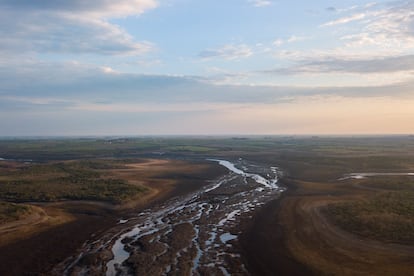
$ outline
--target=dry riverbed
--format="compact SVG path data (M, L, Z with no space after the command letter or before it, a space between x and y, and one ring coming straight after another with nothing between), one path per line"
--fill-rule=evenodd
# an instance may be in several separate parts
M254 212L267 202L278 197L283 189L278 187L277 183L280 172L277 167L270 167L260 166L240 159L233 163L222 160L211 160L211 162L219 163L230 171L225 175L199 191L184 197L178 197L134 215L123 221L101 238L85 245L81 253L55 269L55 274L78 275L176 275L212 275L249 274L242 258L240 245L238 237L241 233L240 225L243 220L251 218Z

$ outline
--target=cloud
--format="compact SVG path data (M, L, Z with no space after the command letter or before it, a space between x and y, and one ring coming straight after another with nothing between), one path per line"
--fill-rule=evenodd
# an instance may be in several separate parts
M334 57L333 52L337 52L342 55L347 55L349 59L353 56L360 56L359 59L367 59L370 57L395 57L413 54L411 53L414 48L414 3L411 1L393 1L385 5L381 5L374 3L369 3L363 6L358 6L356 13L328 22L321 26L328 26L335 27L337 25L345 25L340 28L333 28L333 34L342 45L334 50L330 50L330 55ZM357 26L348 23L359 21Z
M298 42L310 39L311 38L307 36L303 36L291 35L289 38L285 39L280 39L280 38L275 40L272 44L273 44L273 46L279 47L285 44L295 43Z
M352 74L359 77L361 83L369 78L369 83L394 83L413 79L414 65L414 59L412 49L414 49L414 3L406 1L395 1L382 6L374 3L370 3L362 6L346 8L355 13L329 22L323 25L334 27L331 35L338 41L336 48L296 50L279 50L273 54L275 58L288 64L279 68L267 71L274 74L287 75L309 75L330 78L334 75L339 78L342 73L343 79L347 79L347 74ZM356 26L350 23L357 20L361 22ZM276 45L281 45L287 41L278 41ZM333 26L341 24L345 25L340 28Z
M368 14L369 21L367 23L360 31L342 38L347 42L349 47L378 47L387 48L393 51L411 51L414 47L414 3L410 2L397 2L397 5L388 7L384 9L373 11Z
M130 35L120 28L107 22L93 19L73 17L69 15L61 16L57 16L53 14L41 15L27 15L20 19L18 24L13 23L13 14L6 14L2 13L0 21L0 51L5 52L21 53L27 52L80 54L85 53L89 54L112 55L137 55L145 53L155 48L150 42L137 42ZM13 32L9 32L12 28Z
M202 133L206 134L219 133L255 133L311 131L339 131L335 121L344 118L347 124L352 124L359 115L365 120L357 120L361 130L365 126L372 127L367 121L374 117L377 123L390 114L395 117L387 118L388 123L393 118L406 120L399 130L410 125L407 118L412 118L412 99L413 83L397 84L378 87L303 87L281 86L217 85L213 79L191 76L147 75L116 73L110 68L82 64L77 62L57 63L25 60L21 67L12 67L0 62L0 118L0 127L5 135L47 135L112 134L116 135L129 134ZM413 57L406 57L408 67ZM386 108L380 111L375 113L375 108ZM387 100L378 101L380 97ZM322 123L324 127L316 128ZM393 102L391 107L386 104ZM367 130L374 131L374 127Z
M397 84L372 87L362 87L356 86L344 88L332 87L306 87L251 85L220 85L219 74L211 78L191 76L146 75L138 74L114 73L112 69L74 63L58 64L32 61L25 63L21 69L10 70L9 66L0 66L0 103L7 102L10 109L21 107L44 110L59 107L72 110L76 108L107 111L122 110L123 106L132 112L142 110L146 104L156 111L155 105L164 106L167 111L172 111L177 106L205 103L204 109L211 109L213 105L230 104L280 103L299 96L322 95L359 96L386 95L393 91L397 91L402 94L412 94L413 83ZM373 64L368 61L364 64L349 64L343 61L335 61L307 64L308 68L299 67L262 72L256 74L286 74L301 73L310 71L327 72L331 70L342 72L346 70L350 71L349 66L355 72L370 70L374 71L376 66L384 66L383 72L387 73L400 67L410 71L413 67L414 56L400 58L396 60L388 59ZM226 78L228 73L220 78Z
M204 103L195 103L191 105L173 104L149 105L145 106L137 104L137 108L130 104L111 104L106 108L99 106L80 106L76 108L69 107L58 110L17 110L13 111L0 109L0 115L5 120L0 120L0 127L4 135L113 135L198 134L312 134L377 134L412 133L413 129L412 125L414 98L400 99L386 96L378 97L344 97L333 95L307 96L298 97L293 101L278 103L271 102L265 103L235 104L221 104L219 108L213 108L217 105L211 105L212 109Z
M331 73L335 72L344 73L356 73L360 74L383 73L395 73L408 71L409 72L414 72L414 55L404 55L406 56L391 57L368 59L355 59L349 60L332 57L323 60L303 61L299 64L288 68L278 69L274 70L275 73L284 74L313 73Z
M156 47L149 42L136 40L124 30L118 26L108 22L107 19L122 16L139 15L148 9L156 7L156 2L151 0L121 1L83 1L79 0L71 1L56 1L48 0L44 1L0 1L0 54L6 55L11 54L40 53L77 54L116 55L139 55L152 50Z
M17 10L27 13L33 12L68 14L77 14L81 17L85 16L97 18L106 18L123 17L141 14L147 10L152 9L158 6L157 0L119 0L115 1L109 0L90 0L86 1L82 0L73 0L69 1L61 0L40 0L42 1L22 0L17 1L9 0L2 0L0 3L0 7L10 10Z
M276 39L273 43L274 46L278 47L282 46L285 42L284 40L280 39Z
M248 0L249 4L250 3L255 7L263 7L268 6L272 4L272 1L266 0Z
M229 44L217 49L208 49L201 52L200 52L198 56L204 59L218 58L222 58L228 60L234 60L239 59L246 58L252 55L253 53L252 49L248 46L244 44L236 45Z
M360 25L354 29L350 27L346 30L350 33L347 35L343 35L341 39L347 41L347 46L359 47L366 46L379 46L394 49L401 49L403 50L412 49L414 45L414 3L411 1L393 1L384 6L380 6L375 3L369 3L363 6L357 6L358 12L320 25L326 27L330 26L343 25L356 21L360 21Z
M309 37L303 36L299 36L293 35L287 39L288 44L289 43L292 43L300 41L303 41L309 39Z
M363 19L367 17L367 15L363 13L357 13L359 14L354 14L350 16L346 17L343 17L336 20L325 23L320 26L324 27L328 27L343 24L349 23L354 21L358 21Z
M332 12L340 13L344 13L360 9L365 9L373 7L377 5L379 5L375 2L371 2L364 5L354 5L342 8L335 7L331 6L326 8L327 11Z

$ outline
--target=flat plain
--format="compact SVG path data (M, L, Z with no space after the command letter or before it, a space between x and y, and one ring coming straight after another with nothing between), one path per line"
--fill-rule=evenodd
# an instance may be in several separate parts
M5 139L0 142L0 213L0 271L2 275L17 275L26 273L47 274L57 265L78 252L85 241L98 238L117 226L118 220L175 197L194 192L226 173L226 169L206 159L213 158L233 161L243 159L261 166L277 166L281 172L278 184L287 188L281 195L254 210L251 216L240 219L238 226L240 230L238 252L246 269L243 273L254 275L410 275L414 269L413 209L414 169L414 136L360 137L269 137L178 137L46 139ZM36 252L27 256L26 252ZM21 256L27 257L21 262Z

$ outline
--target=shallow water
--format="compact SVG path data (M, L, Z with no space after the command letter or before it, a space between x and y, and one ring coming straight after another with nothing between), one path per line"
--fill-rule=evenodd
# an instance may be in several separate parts
M221 242L225 244L226 243L231 240L233 240L237 238L237 235L233 235L229 233L225 233L221 235L220 234L220 238Z
M361 173L352 173L344 175L343 177L338 179L338 180L357 179L363 179L368 177L383 176L414 176L414 173L392 173L387 173L369 172Z

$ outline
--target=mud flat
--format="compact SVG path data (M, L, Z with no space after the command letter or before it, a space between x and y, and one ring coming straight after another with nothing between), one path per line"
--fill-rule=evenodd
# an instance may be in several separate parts
M275 167L258 166L242 159L232 162L221 160L210 159L210 162L215 162L229 169L228 173L201 190L185 197L177 197L158 206L153 207L128 218L128 222L119 225L100 239L86 245L80 254L56 269L55 274L76 275L166 275L248 275L249 273L244 263L239 238L242 221L251 218L255 211L268 202L278 197L284 189L277 186L278 177L281 172Z

